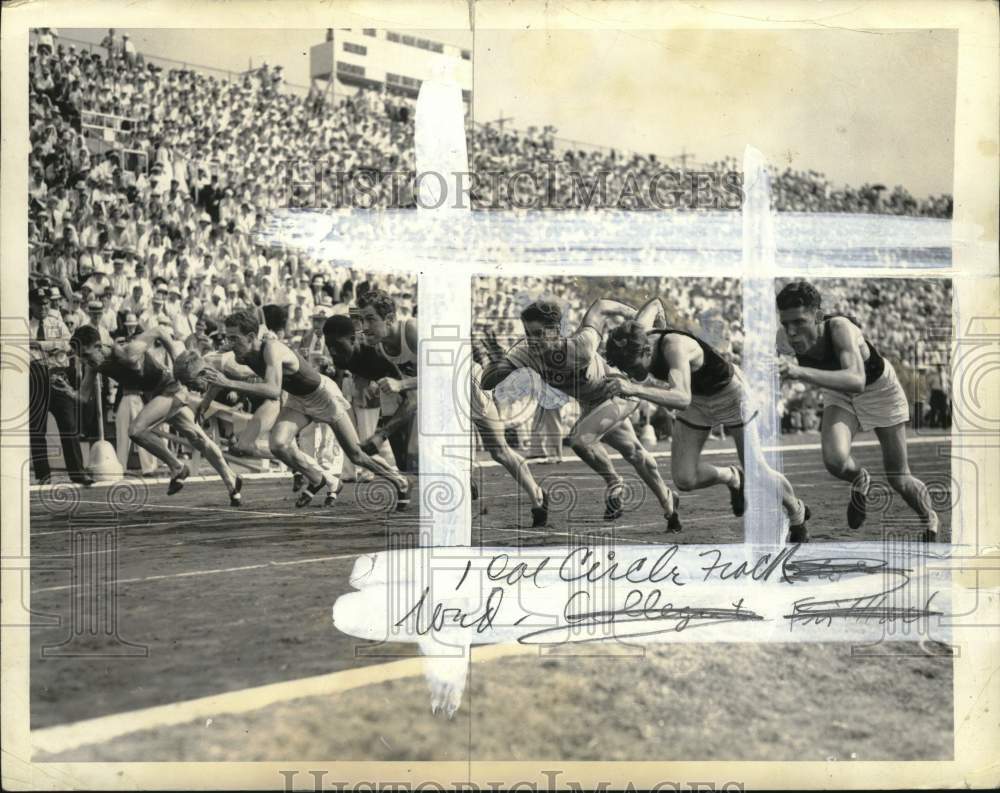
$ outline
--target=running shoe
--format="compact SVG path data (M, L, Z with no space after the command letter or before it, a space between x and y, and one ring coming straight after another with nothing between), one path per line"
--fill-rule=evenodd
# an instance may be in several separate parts
M397 496L396 511L403 511L409 508L411 501L411 494L412 488L408 480L405 489L401 489L397 487Z
M185 462L180 471L170 479L167 491L167 495L173 495L180 491L183 487L185 479L189 477L191 472L189 467Z
M937 515L934 511L930 511L925 520L927 527L924 532L922 538L923 542L929 543L938 542L939 519Z
M851 488L851 499L847 511L847 520L849 528L858 530L864 523L867 516L867 505L868 495L871 483L871 478L867 470L862 468L852 483Z
M730 487L730 494L731 508L734 516L741 517L745 514L745 476L743 470L736 466L731 466L734 473L738 478L739 482L737 488Z
M230 506L237 507L241 506L242 502L241 492L243 484L243 480L241 476L237 475L232 491L230 493Z
M621 517L623 513L622 494L624 487L624 481L620 480L615 484L609 485L606 492L604 520L613 521Z
M317 485L307 484L301 491L295 503L296 507L301 508L306 506L312 501L313 497L319 493L327 484L324 478Z
M682 526L679 517L679 494L675 492L673 494L673 509L670 515L665 516L667 519L667 526L666 533L680 533L682 530Z
M544 527L547 523L548 519L549 501L549 494L543 490L542 492L543 496L541 506L531 508L532 520L532 528L537 528Z
M797 524L789 526L787 542L791 544L809 543L809 539L807 523L811 516L811 512L808 506L803 501L803 518L801 522Z
M343 489L343 482L339 481L336 489L329 489L325 497L323 507L331 507L336 505L339 495Z

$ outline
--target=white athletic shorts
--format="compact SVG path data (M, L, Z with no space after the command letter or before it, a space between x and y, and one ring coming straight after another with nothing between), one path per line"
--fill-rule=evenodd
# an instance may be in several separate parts
M729 429L739 428L753 420L758 415L743 374L739 367L734 366L733 376L729 383L719 392L710 396L693 395L690 405L677 415L677 419L683 423L696 429L709 430L720 424Z
M828 389L821 389L824 401L824 408L835 405L854 415L857 419L863 432L910 422L910 411L908 401L894 369L889 362L885 360L885 368L880 378L866 387L862 394L848 394Z
M345 415L350 415L350 405L344 397L336 383L327 376L322 375L320 384L315 391L305 396L299 396L288 393L283 408L294 410L316 421L328 423L332 423Z

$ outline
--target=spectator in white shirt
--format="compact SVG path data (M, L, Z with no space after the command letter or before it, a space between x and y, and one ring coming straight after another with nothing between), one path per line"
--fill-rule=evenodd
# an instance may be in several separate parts
M185 339L194 334L198 321L198 317L194 309L194 305L191 298L186 298L181 305L181 309L173 319L173 325L175 338L180 339Z
M101 301L95 300L88 305L88 324L98 328L101 336L102 343L109 345L113 342L111 332L104 321L104 307Z
M171 319L164 310L164 306L167 296L165 287L161 285L156 288L153 293L150 307L140 315L139 322L142 327L147 330L157 327L162 323L172 327Z
M128 296L132 280L125 271L125 260L121 257L113 259L113 272L110 278L110 290L112 294L124 299Z
M212 291L208 304L204 307L203 314L206 318L218 322L222 322L230 313L228 304L224 299L224 293L221 287L218 287Z

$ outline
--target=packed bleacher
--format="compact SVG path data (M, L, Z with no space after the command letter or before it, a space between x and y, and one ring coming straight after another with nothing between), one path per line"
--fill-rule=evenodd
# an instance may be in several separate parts
M29 263L32 294L56 332L70 333L81 324L97 324L108 337L127 337L158 324L195 347L219 346L221 320L235 309L275 304L289 307L289 339L298 344L308 336L316 317L347 311L360 292L379 287L396 299L402 318L416 315L415 287L406 279L325 261L262 242L271 212L297 204L321 207L358 206L344 183L366 174L364 207L413 206L413 191L398 190L398 181L381 179L387 173L414 173L414 105L407 98L365 90L332 103L315 85L307 94L286 89L282 67L265 65L228 80L191 68L167 68L144 57L127 37L110 30L99 48L61 40L56 31L40 28L29 44ZM641 187L665 167L655 156L566 147L551 128L510 131L469 123L471 169L476 175L534 173L538 179L476 179L472 191L474 207L500 209L524 205L524 190L550 208L598 207L641 210L651 206ZM773 196L779 211L873 213L951 217L951 196L915 200L903 187L837 187L816 172L773 171ZM705 329L738 361L741 345L738 282L732 279L670 279L669 308L676 324ZM732 209L733 188L725 179L740 167L730 158L698 168L711 173L709 205ZM496 315L498 333L517 335L516 305L508 292L494 291L483 308ZM927 312L935 294L901 294L887 286L880 299L914 312ZM569 307L568 322L576 322L587 306L587 293L568 282L552 287ZM898 325L887 323L877 334L892 351L906 344ZM702 205L683 181L674 199L677 206ZM623 279L612 291L625 297L638 287L633 279ZM582 200L578 186L603 181L605 188ZM856 306L861 319L885 315Z
M219 191L221 208L208 209L214 225L233 221L253 227L259 214L294 203L323 207L412 207L415 191L398 188L412 179L414 166L414 104L405 97L365 89L331 104L316 85L305 95L285 89L282 67L264 65L231 81L190 69L166 69L144 59L131 42L110 32L100 48L77 48L42 28L33 40L29 54L33 168L38 168L36 189L79 186L107 194L150 193L172 204L176 195L195 197L202 190ZM638 154L597 147L579 149L556 137L554 127L513 130L468 123L473 207L495 209L512 207L649 209L669 207L733 209L739 207L738 160L733 157L693 166L684 174L650 154ZM773 197L778 211L870 213L951 217L952 201L948 195L916 199L903 186L837 186L819 172L772 169ZM100 146L84 146L83 135L99 139ZM657 180L666 170L678 177ZM385 178L388 173L403 174L402 180Z
M140 328L164 321L186 338L200 319L210 326L235 308L272 303L289 305L294 329L305 332L314 307L350 303L357 288L380 287L399 299L412 314L412 289L390 275L367 274L254 243L269 210L288 204L280 169L288 159L337 150L336 141L344 141L345 161L386 153L388 142L366 123L355 124L347 104L319 125L303 99L281 92L277 70L262 68L233 84L182 69L165 72L110 35L111 57L64 46L43 30L30 49L29 259L33 281L49 288L71 330L100 309L102 322L112 334L124 332L126 315L133 314ZM103 127L99 122L124 118L131 122Z

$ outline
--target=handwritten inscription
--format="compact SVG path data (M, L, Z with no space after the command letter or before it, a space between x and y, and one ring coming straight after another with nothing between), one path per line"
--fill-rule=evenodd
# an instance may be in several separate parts
M467 630L480 641L516 640L523 644L605 641L609 638L660 637L736 623L785 624L785 636L792 627L831 628L838 625L882 625L894 621L905 624L943 614L923 588L920 603L910 604L906 599L913 571L910 567L876 555L827 554L811 557L797 544L749 560L734 546L713 548L670 545L648 553L636 546L619 551L579 546L544 555L505 550L464 563L461 574L442 587L423 586L400 618L392 617L393 628L419 637L455 629Z

